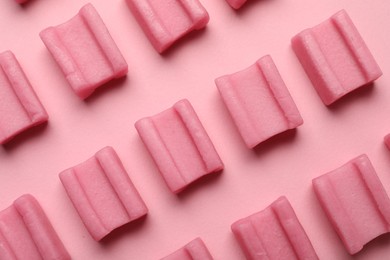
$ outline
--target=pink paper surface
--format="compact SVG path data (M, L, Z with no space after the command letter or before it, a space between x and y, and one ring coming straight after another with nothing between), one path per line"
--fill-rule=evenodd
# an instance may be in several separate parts
M234 10L223 0L201 0L210 17L210 21L205 29L188 35L162 55L158 54L143 33L124 0L116 1L90 0L101 16L129 66L127 77L109 83L85 101L77 97L38 36L39 32L51 25L60 24L76 14L87 1L81 0L55 1L33 0L21 6L10 0L0 1L0 51L11 50L18 59L50 117L49 123L22 134L0 149L0 208L5 208L24 193L30 193L38 199L70 255L75 259L158 259L176 250L196 237L201 237L215 259L233 260L245 258L229 227L232 222L266 207L276 198L282 195L287 196L320 259L386 259L390 254L390 235L381 236L368 244L363 250L353 257L348 254L324 213L312 189L311 180L338 167L347 161L363 153L369 156L386 191L390 192L390 154L383 142L383 137L390 132L390 73L389 44L390 1L342 0L294 1L272 0L250 0L238 10ZM356 90L329 107L324 106L291 48L290 39L304 29L320 23L341 9L346 9L383 72L383 76L374 82L374 86ZM70 208L69 201L58 178L58 173L72 165L76 165L107 145L112 146L118 153L133 182L150 210L150 214L142 221L129 224L115 231L99 243L92 239L80 220L76 211ZM162 111L184 97L190 100L225 165L224 173L202 181L178 196L168 190L159 175L158 170L134 128L134 123L142 117ZM305 122L298 130L279 135L265 142L255 150L246 149L214 84L214 79L227 73L241 70L266 54L272 56Z

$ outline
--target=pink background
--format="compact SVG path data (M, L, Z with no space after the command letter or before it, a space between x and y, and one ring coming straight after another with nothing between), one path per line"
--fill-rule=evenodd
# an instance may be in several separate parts
M6 208L16 198L25 193L32 193L40 202L68 250L74 259L157 259L170 253L200 235L216 259L242 259L243 255L230 230L231 223L262 209L282 195L287 196L321 259L384 259L390 256L390 235L385 235L372 242L353 258L348 255L316 200L311 184L312 178L330 171L362 153L369 156L386 190L390 192L390 153L383 144L383 138L390 130L390 77L389 41L390 2L385 0L295 0L250 0L241 10L235 11L222 0L202 0L210 15L210 22L205 30L192 34L161 57L153 48L131 14L124 0L107 1L92 0L129 65L129 72L127 78L110 83L84 102L75 95L37 34L47 26L59 24L73 17L87 1L76 0L56 1L33 0L22 8L12 0L2 0L0 4L0 51L12 50L20 62L50 116L49 123L21 135L7 145L0 147L0 209ZM290 38L302 30L317 24L343 8L348 12L376 59L384 74L373 86L358 90L329 108L322 103L291 49ZM202 181L179 196L171 194L137 134L133 124L137 119L160 112L182 98L189 98L225 164L223 174ZM94 241L87 232L67 196L58 178L58 173L87 159L106 145L113 146L150 210L147 218L119 229L99 243ZM272 56L304 120L304 124L296 130L280 135L252 150L247 149L224 106L213 81L216 77L245 68L267 53Z

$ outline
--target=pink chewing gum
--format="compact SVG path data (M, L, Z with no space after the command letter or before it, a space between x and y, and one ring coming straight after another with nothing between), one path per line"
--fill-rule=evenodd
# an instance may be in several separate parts
M161 259L162 260L213 260L213 259L210 253L204 243L200 238L196 238L186 245L180 249L169 255Z
M203 176L212 173L223 170L223 164L211 141L189 101L185 99L176 103L173 107L158 114L152 117L147 117L136 122L135 126L143 142L152 156L168 186L172 192L177 193L184 189L188 185Z
M385 144L390 151L390 134L389 134L385 136L384 139Z
M390 231L390 200L371 163L366 155L361 155L335 170L319 177L313 180L313 184L314 190L321 205L333 226L350 254L354 254L360 251L365 244L382 234Z
M91 95L94 90L105 83L115 78L119 78L125 76L128 70L128 66L117 46L113 40L104 23L94 7L90 4L83 6L77 15L67 22L55 27L50 27L44 30L40 33L40 37L58 64L61 68L73 90L83 99Z
M59 176L63 184L68 195L86 227L93 238L98 241L115 229L125 224L141 217L147 214L148 210L136 189L130 179L121 162L113 148L109 147L105 147L88 160L74 167L61 172Z
M304 123L297 108L271 57L267 55L258 60L255 64L241 71L228 75L217 78L215 82L224 102L230 113L238 129L248 148L252 148L269 138L277 134L297 127Z
M368 84L380 77L383 74L362 38L351 20L345 10L340 11L324 22L312 28L304 30L292 39L292 46L297 56L315 88L324 103L329 105L355 89Z
M231 7L235 9L238 9L248 1L246 0L226 0Z
M205 27L209 20L209 15L205 9L198 0L127 0L129 6L133 14L154 47L159 53L163 52L179 39L193 30L199 30Z
M25 259L33 260L48 259L53 259L64 260L71 259L69 255L37 200L32 196L28 194L20 197L9 207L0 212L0 259L4 260Z
M21 132L27 129L40 124L48 120L48 116L20 65L12 52L7 51L0 54L0 145L5 143Z
M28 0L15 0L16 3L21 4L28 2Z
M232 224L231 228L234 234L245 254L247 259L251 259L255 260L260 259L274 260L281 259L318 259L313 247L303 228L298 220L294 211L286 197L282 196L264 210L242 219Z

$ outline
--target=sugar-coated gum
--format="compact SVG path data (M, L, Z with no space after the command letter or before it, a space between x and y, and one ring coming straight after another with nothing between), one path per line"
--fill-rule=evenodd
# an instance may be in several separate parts
M81 8L78 14L70 20L62 24L55 27L50 27L44 30L40 33L40 37L62 70L69 83L73 89L80 98L84 99L91 95L96 89L112 79L122 77L126 75L128 71L128 66L120 51L111 36L103 21L92 4L88 4Z
M48 116L45 110L33 89L30 83L13 53L11 51L7 51L0 54L0 144L4 144L10 140L16 135L32 127L43 123L48 120Z
M385 144L390 151L390 134L389 134L385 136L384 139Z
M148 210L145 204L131 181L120 160L116 153L112 147L105 147L88 160L76 166L61 172L59 176L68 195L86 227L93 238L98 241L107 235L113 230L125 224L141 217L147 214Z
M311 243L297 217L291 205L286 197L282 196L265 209L248 217L239 220L231 225L234 234L245 254L248 260L255 260L262 259L267 260L290 259L297 259L318 260L317 255Z
M146 146L157 165L165 181L172 192L177 193L181 191L191 183L203 176L212 173L217 172L223 169L223 164L219 156L198 117L188 100L182 100L175 103L173 107L151 117L144 118L136 122L135 126L143 142Z
M129 6L133 14L154 47L160 54L171 46L175 42L193 30L199 30L205 27L209 20L209 15L205 9L198 0L127 0Z
M15 0L16 3L21 4L28 2L30 0Z
M382 234L390 231L390 200L371 163L366 155L360 155L342 166L313 180L313 188L322 207L343 243L346 249L350 254L354 254L360 251L365 244Z
M196 238L184 246L173 253L161 259L162 260L213 260L213 258L210 253L203 241L199 238Z
M297 35L292 40L292 46L302 65L323 102L328 106L343 96L356 89L372 82L382 75L382 72L352 21L345 10L341 10L329 19L314 27L303 31Z
M297 127L303 124L303 120L284 82L271 57L267 55L258 60L255 64L241 71L228 75L217 78L215 82L221 95L223 100L248 148L252 148L269 138L277 134Z
M226 0L231 7L235 9L239 9L242 6L248 1L246 0Z
M0 259L5 260L23 259L36 260L42 259L47 260L57 259L60 260L70 260L71 258L43 210L36 199L31 195L27 194L18 198L10 207L0 212Z

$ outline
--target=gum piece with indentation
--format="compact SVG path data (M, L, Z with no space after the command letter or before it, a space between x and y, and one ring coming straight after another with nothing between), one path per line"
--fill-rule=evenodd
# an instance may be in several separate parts
M44 30L40 33L40 37L62 70L71 86L78 96L84 99L90 95L94 90L112 79L122 77L126 75L128 70L128 66L121 53L111 36L104 23L94 7L90 3L81 8L77 15L70 20L62 24L55 27L50 27Z
M59 176L68 195L86 227L93 238L98 241L107 235L113 230L123 225L146 215L148 210L138 192L131 181L120 160L116 153L112 147L105 147L88 160L74 167L61 172Z
M204 243L200 238L196 238L186 245L173 253L161 259L162 260L213 260L213 259L210 253Z
M127 0L129 6L133 14L154 47L159 53L163 52L179 39L193 30L199 30L205 27L209 20L209 15L205 9L198 0Z
M269 138L277 134L297 127L303 123L301 116L290 94L277 69L271 57L267 55L258 60L255 64L241 71L220 77L215 80L216 84L224 102L248 148L252 148Z
M284 259L302 259L313 260L318 258L311 243L297 217L294 211L286 197L282 196L265 209L248 217L242 219L232 224L231 228L234 234L245 254L248 260L263 259L271 260Z
M239 9L242 6L248 1L246 0L226 0L231 7L235 9Z
M223 170L223 164L211 141L189 101L185 99L178 102L171 108L151 117L144 118L136 122L135 126L143 142L146 146L157 165L165 181L172 192L177 193L184 189L188 185L203 176L212 173Z
M31 195L27 194L18 198L11 206L0 212L0 259L5 260L23 259L36 260L52 260L50 259L66 260L71 259L69 255L37 200Z
M292 38L292 46L297 56L315 88L324 103L329 105L350 92L360 87L368 84L380 77L382 73L379 67L355 26L344 9L335 14L331 18L312 28L303 31Z
M354 254L360 251L365 244L382 234L390 231L390 200L371 163L366 155L361 155L335 170L319 177L313 180L313 188L322 207L339 236L343 242L345 247L350 254Z
M0 54L0 144L4 144L14 137L14 136L27 129L40 124L48 120L48 116L20 65L12 52L7 51Z

